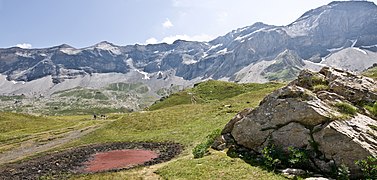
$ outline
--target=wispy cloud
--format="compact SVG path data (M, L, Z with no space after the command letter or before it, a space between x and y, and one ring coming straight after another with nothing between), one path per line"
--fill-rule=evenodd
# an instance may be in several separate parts
M24 49L28 49L32 48L32 45L28 43L20 43L22 44L17 44L16 47L23 48Z
M158 40L156 38L152 37L148 39L145 41L145 44L157 44L158 42Z
M174 26L172 23L169 19L165 19L167 20L163 22L162 25L164 28L168 29Z
M148 44L166 43L171 44L175 41L178 40L195 41L206 42L211 40L215 37L205 34L203 34L191 36L184 34L182 35L174 35L165 37L160 41L159 42L156 38L152 37L148 39L147 39L145 43Z

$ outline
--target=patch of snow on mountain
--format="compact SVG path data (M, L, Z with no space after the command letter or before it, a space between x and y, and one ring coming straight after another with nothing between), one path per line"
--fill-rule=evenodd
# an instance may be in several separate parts
M351 47L354 47L358 40L356 39L357 40L352 40L351 39L352 43Z
M145 76L144 77L143 79L146 80L150 79L149 74L146 72L142 71L138 69L134 69L135 71Z
M188 55L184 55L182 57L183 59L182 63L187 65L192 64L194 64L198 62L192 58L193 57Z
M320 64L326 60L324 59L326 58L322 57L320 63ZM329 54L328 56L330 56Z
M18 56L19 56L27 58L33 58L33 55L31 53L21 52L18 52L14 53Z
M60 50L62 52L69 55L75 55L81 52L81 50L79 50L71 48L64 48Z
M220 44L216 44L216 45L210 47L207 52L222 46L224 45L221 43Z
M248 34L243 36L239 36L234 40L238 41L241 41L251 36L253 33L250 33L252 34Z
M205 52L202 53L204 54L200 57L204 58L208 56L209 55Z
M377 43L376 45L362 46L360 47L365 48L370 48L377 47Z
M352 47L354 48L352 49L354 49L366 55L367 55L367 52L359 48Z
M248 29L249 27L250 26L246 26L248 27L240 28L235 32L240 33Z
M14 84L25 84L25 82L23 81L18 81L12 80L10 81Z
M229 49L225 48L221 50L215 53L219 54L225 54L229 51L227 50Z
M130 68L135 71L145 76L142 78L145 80L150 79L149 74L146 72L140 70L134 67L133 62L134 61L130 58L125 61Z
M339 51L343 49L343 47L338 47L340 48L335 48L327 49L327 51L334 52Z

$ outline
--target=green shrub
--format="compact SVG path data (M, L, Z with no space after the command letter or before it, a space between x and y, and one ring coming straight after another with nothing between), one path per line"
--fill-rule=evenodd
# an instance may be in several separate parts
M377 179L377 158L370 156L369 156L365 159L356 161L355 164L358 165L363 173L364 178L369 179Z
M377 102L376 102L372 105L364 105L364 109L365 108L371 113L375 116L377 116Z
M312 76L311 79L313 86L320 85L326 85L327 87L328 83L324 78L325 77L320 76L317 74L316 74Z
M263 162L267 169L274 170L278 167L280 167L285 163L283 162L287 162L287 157L281 148L276 146L272 144L272 145L267 146L261 151Z
M193 152L192 152L194 156L194 158L200 158L204 157L204 156L207 151L209 147L206 143L202 143L198 144L198 145L194 147Z
M337 168L337 170L336 179L343 180L349 180L350 173L349 169L346 165L342 164Z
M347 103L341 102L339 102L334 105L338 108L339 112L349 115L355 115L357 112L357 108L352 105L351 105Z
M293 147L290 147L288 148L289 152L289 157L288 161L289 165L294 166L306 166L309 160L308 156L307 151L303 150Z
M201 143L194 147L193 151L192 152L194 156L194 158L200 158L204 157L205 153L208 152L209 147L213 144L215 140L220 134L220 129L217 129L207 136L205 141Z
M309 156L307 151L305 150L293 147L288 147L288 151L285 151L280 147L273 145L269 145L264 148L261 152L262 156L262 162L263 164L267 169L274 170L277 168L288 168L286 167L301 168L306 169L310 168L309 163Z
M329 86L327 85L322 84L318 84L313 86L313 91L318 92L316 91L328 90L329 88Z
M377 79L377 67L372 67L374 68L371 68L367 70L365 72L364 71L362 75L375 79Z

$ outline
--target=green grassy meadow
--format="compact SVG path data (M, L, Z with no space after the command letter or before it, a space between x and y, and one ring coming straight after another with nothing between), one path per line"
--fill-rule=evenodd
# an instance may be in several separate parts
M67 144L59 148L61 150L65 148L75 147L83 145L110 142L173 142L183 144L184 152L171 162L155 165L150 169L164 179L270 179L284 179L283 177L250 165L239 159L228 157L225 152L212 151L209 155L195 160L191 153L194 146L205 140L206 136L215 130L222 129L225 125L236 113L245 108L256 107L265 96L283 85L278 83L256 84L239 84L217 81L207 81L196 85L192 88L176 93L154 104L144 111L122 114L111 114L113 120L104 122L101 128ZM29 117L31 122L35 121L36 125L24 125L24 127L11 127L0 129L0 139L6 139L11 136L24 136L24 131L31 134L41 132L59 130L65 127L82 126L98 122L88 119L84 116L40 117L25 115L9 114L15 118L9 117L0 124L11 123L24 116ZM138 179L148 175L144 173L145 168L138 168L132 170L108 173L99 173L87 175L75 175L71 179Z

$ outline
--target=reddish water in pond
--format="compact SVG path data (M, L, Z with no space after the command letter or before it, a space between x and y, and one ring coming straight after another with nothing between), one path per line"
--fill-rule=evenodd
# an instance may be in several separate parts
M153 151L145 150L115 150L111 151L98 153L93 156L93 159L85 163L86 167L83 172L97 172L110 170L114 169L118 169L135 166L135 165L139 165L158 157L158 154Z

